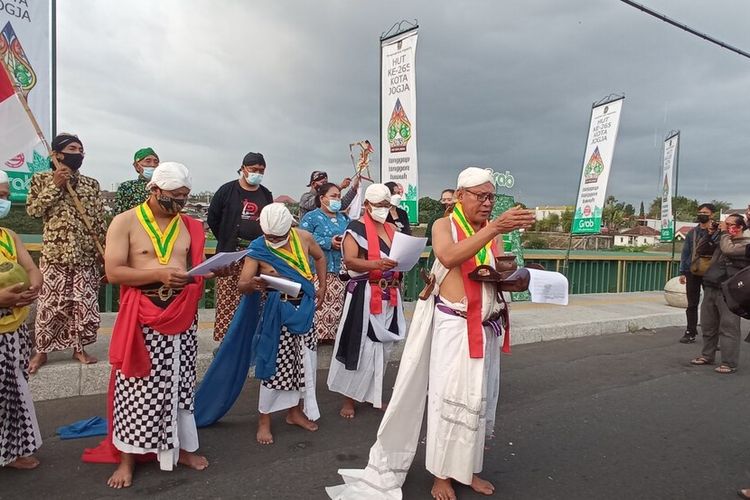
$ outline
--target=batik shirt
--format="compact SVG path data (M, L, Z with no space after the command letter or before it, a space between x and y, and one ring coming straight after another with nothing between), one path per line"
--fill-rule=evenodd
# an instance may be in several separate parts
M90 265L96 262L98 253L93 239L65 186L59 188L54 184L52 171L35 174L32 178L27 201L27 213L33 217L42 218L44 223L42 257L49 264L75 265ZM98 238L103 246L106 232L106 222L104 218L104 209L98 181L76 173L71 178L70 183L80 200Z
M115 207L114 211L115 215L119 214L145 202L149 198L149 193L146 188L147 180L139 175L138 179L126 181L120 184L117 190L115 198Z
M339 212L334 217L330 217L324 213L320 208L305 214L300 223L300 228L310 232L323 251L325 255L327 263L327 272L332 273L338 273L341 267L341 263L342 255L340 250L333 249L331 245L333 236L343 235L350 220L347 216Z

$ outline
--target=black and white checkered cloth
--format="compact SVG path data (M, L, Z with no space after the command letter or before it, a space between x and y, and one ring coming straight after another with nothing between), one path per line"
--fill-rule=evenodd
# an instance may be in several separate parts
M161 334L146 326L142 327L147 349L151 359L152 367L149 376L144 378L126 377L118 370L115 382L113 426L114 436L120 441L131 446L147 450L165 450L174 448L178 409L192 412L196 378L197 335L197 318L189 330L178 335L167 335Z
M303 348L306 347L312 351L316 350L317 342L313 327L308 333L301 335L294 335L288 332L286 327L282 327L280 342L276 363L276 371L273 377L262 381L263 386L270 389L279 390L302 390L305 386L305 375L303 361Z
M32 411L22 397L21 388L19 384L18 368L22 369L24 380L28 383L28 364L32 346L32 342L25 323L12 333L0 334L0 467L4 466L20 457L28 456L34 453L40 445L36 440ZM0 309L0 317L7 315L10 311L6 309Z

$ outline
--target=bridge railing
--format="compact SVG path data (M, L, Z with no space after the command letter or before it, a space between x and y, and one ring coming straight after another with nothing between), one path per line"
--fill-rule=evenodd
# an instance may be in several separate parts
M527 250L524 254L526 263L537 263L542 265L548 270L561 272L568 277L571 294L597 293L618 293L662 290L666 282L678 274L679 254L673 260L671 254L659 252L621 252L573 251L565 269L565 250ZM432 262L429 251L425 251L417 266L405 275L403 295L405 301L415 301L424 284L419 271L422 267L428 270ZM119 289L116 285L107 284L100 289L99 305L103 312L113 312L118 310L119 302ZM200 304L201 308L215 308L215 280L205 280L205 292ZM28 250L35 253L41 250L40 237L23 235L24 243ZM205 252L207 256L215 253L215 242L208 241Z

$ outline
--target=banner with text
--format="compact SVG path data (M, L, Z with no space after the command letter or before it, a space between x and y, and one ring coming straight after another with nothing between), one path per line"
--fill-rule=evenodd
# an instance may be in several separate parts
M603 210L606 197L607 184L613 158L623 100L625 97L593 107L591 112L590 127L587 139L582 172L574 217L571 230L573 234L597 234L601 231Z
M679 132L665 140L664 146L661 199L662 197L661 210L661 223L660 240L665 242L674 240L674 219L672 209L672 199L674 196L674 175L679 145Z
M381 182L394 181L403 187L403 200L400 205L408 214L410 223L418 224L418 181L416 99L415 56L417 41L416 29L381 42L381 145Z
M52 21L51 16L52 0L0 0L0 56L12 78L14 83L26 99L47 140L51 140L52 126ZM41 144L34 149L16 152L11 158L0 158L0 167L7 172L10 179L11 201L24 203L32 174L49 168L47 153Z

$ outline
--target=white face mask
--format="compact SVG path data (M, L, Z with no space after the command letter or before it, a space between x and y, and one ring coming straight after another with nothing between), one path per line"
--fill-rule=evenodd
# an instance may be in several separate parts
M398 194L395 194L391 196L390 201L391 205L395 206L399 206L402 200L402 195Z
M251 185L260 185L262 181L263 177L263 173L252 172L250 172L246 174L245 178L247 182Z
M389 207L378 207L370 206L370 214L372 218L376 221L381 223L385 223L389 213Z
M266 241L267 245L271 247L272 248L276 249L280 248L284 246L288 243L289 239L288 235L285 239L277 242L271 242L267 240Z

